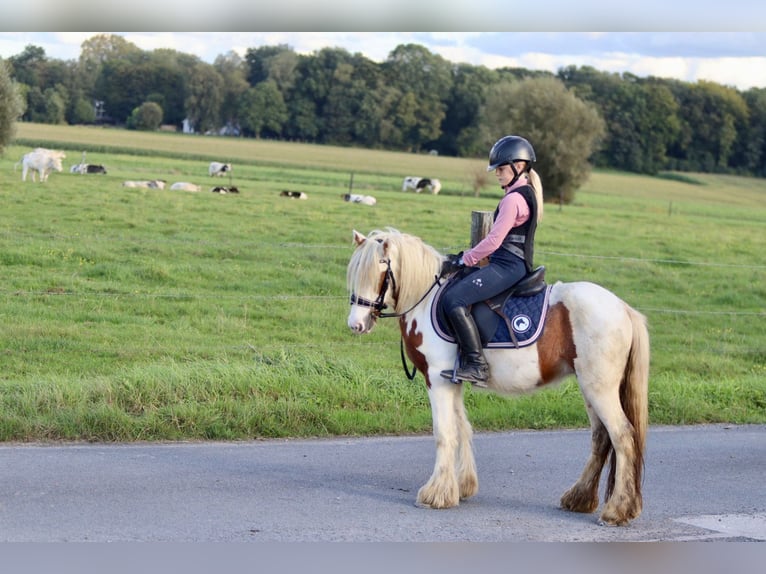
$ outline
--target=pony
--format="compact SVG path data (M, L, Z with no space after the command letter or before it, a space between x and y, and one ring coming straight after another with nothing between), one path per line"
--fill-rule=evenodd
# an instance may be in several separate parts
M484 352L491 369L486 391L509 396L549 388L574 374L585 402L591 430L591 451L580 477L560 498L560 507L573 512L592 513L599 508L599 484L602 472L609 458L604 507L599 518L600 524L625 526L642 512L642 479L648 418L649 337L646 318L609 290L588 281L551 284L544 326L536 342L521 348L485 348ZM462 386L442 377L440 371L454 367L458 350L456 344L438 336L432 323L431 314L445 256L415 236L390 228L372 231L366 236L353 230L354 251L346 269L351 308L346 323L354 334L370 334L380 317L398 317L405 371L411 379L418 370L424 375L431 409L436 451L434 469L428 481L417 491L417 506L439 509L453 507L478 492L478 478L472 446L473 429L466 415ZM410 377L405 360L405 353L415 367Z

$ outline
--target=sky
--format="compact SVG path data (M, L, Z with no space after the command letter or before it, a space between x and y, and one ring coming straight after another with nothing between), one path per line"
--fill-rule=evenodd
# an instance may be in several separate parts
M0 8L0 58L19 54L29 43L43 48L50 59L78 59L82 42L99 33L117 33L143 50L169 48L196 55L211 64L217 56L232 50L243 56L248 48L284 43L299 53L309 54L325 47L339 47L381 63L398 44L416 43L454 63L467 63L495 68L514 67L555 72L566 66L590 66L602 72L631 73L640 77L655 76L693 82L705 79L745 91L751 87L766 88L766 7L751 6L751 1L729 0L724 4L707 0L686 1L648 0L632 4L594 0L540 0L519 2L512 0L451 0L445 3L434 0L322 0L279 0L275 2L240 0L219 0L202 3L198 0L124 1L101 0L97 5L85 0L27 0L23 3ZM262 31L233 31L244 26ZM140 30L121 33L119 29Z

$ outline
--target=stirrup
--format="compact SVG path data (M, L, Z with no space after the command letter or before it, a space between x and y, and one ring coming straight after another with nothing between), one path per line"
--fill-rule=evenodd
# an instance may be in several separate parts
M485 388L487 387L487 383L488 377L485 372L485 378L480 378L477 376L473 376L465 371L461 373L461 369L458 368L454 369L441 371L440 375L455 384L460 384L463 382L469 382L476 387ZM483 369L477 367L475 370L479 372Z

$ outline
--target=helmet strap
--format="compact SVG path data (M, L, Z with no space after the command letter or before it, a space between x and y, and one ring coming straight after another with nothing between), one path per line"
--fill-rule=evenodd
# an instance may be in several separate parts
M525 162L525 168L520 171L517 171L516 167L514 162L508 162L514 174L513 179L506 185L504 189L506 189L514 185L521 176L529 171L529 166L530 166L529 162Z

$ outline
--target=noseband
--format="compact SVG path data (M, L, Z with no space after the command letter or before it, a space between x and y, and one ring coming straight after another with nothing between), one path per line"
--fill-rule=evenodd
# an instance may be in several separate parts
M364 307L371 308L373 316L385 318L399 316L395 313L382 313L388 307L384 302L389 286L396 293L397 288L394 276L390 266L390 259L381 259L380 262L386 264L386 269L378 295L375 301L371 301L368 299L358 296L354 293L351 294L350 301L351 306L355 304Z

